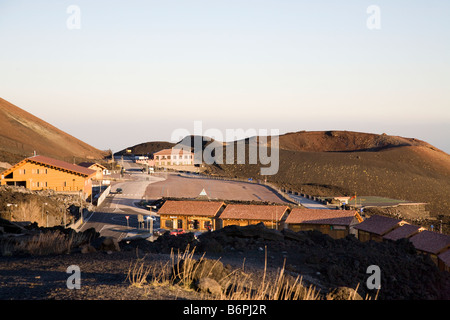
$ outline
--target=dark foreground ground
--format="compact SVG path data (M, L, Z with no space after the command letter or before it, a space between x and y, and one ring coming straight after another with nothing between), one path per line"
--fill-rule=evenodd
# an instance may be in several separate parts
M383 300L450 300L450 274L445 272L440 272L428 256L418 254L408 241L386 242L360 242L352 237L336 240L317 232L299 232L270 230L261 225L243 227L231 226L205 234L196 239L190 234L175 236L161 236L154 243L144 240L122 241L115 247L102 249L97 246L95 252L81 253L81 247L73 248L70 254L51 254L43 256L35 256L28 254L14 254L0 257L0 300L66 299L71 300L124 300L159 299L164 300L187 299L192 300L212 298L203 293L173 285L157 284L140 287L132 286L126 275L139 259L154 270L166 263L173 263L171 252L195 249L194 259L207 258L220 261L229 270L241 270L255 278L255 284L263 277L266 268L268 278L284 267L286 274L294 277L300 276L305 285L312 285L322 294L317 298L321 299L330 291L338 287L358 288L358 294L362 297L374 298L377 293L366 286L369 275L366 269L372 265L380 266L381 274L381 288L376 299ZM67 280L73 273L67 273L67 267L77 265L81 272L81 289L67 289ZM91 244L102 242L97 239Z

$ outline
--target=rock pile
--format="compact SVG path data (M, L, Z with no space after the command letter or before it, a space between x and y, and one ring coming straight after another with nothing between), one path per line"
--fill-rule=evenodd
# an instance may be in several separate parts
M439 271L428 255L418 254L412 244L405 239L394 242L361 242L352 236L336 240L317 231L308 231L294 232L290 230L279 231L266 228L263 224L257 224L244 227L228 226L213 232L209 232L202 235L197 239L190 233L177 236L164 235L152 243L144 240L136 243L120 244L129 248L137 246L144 251L163 253L170 253L171 248L183 251L188 247L196 247L197 252L213 253L228 257L234 255L242 258L254 255L258 255L264 259L265 254L271 266L281 266L285 264L287 270L293 273L311 275L327 288L347 287L352 288L359 286L358 294L364 297L368 296L373 297L377 294L375 289L369 289L366 284L370 275L367 270L369 266L374 265L379 266L381 273L381 288L378 294L378 299L450 299L450 277L449 273Z

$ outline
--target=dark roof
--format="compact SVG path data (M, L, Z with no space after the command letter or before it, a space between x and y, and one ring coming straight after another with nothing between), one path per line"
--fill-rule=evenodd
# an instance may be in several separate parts
M233 204L229 204L221 214L220 217L222 219L234 219L257 220L265 220L269 221L272 220L276 221L280 221L284 214L289 208L288 206L272 205L251 205Z
M438 254L444 250L450 247L450 236L448 235L438 233L430 231L423 231L414 236L410 238L411 243L412 242L416 249L426 252L434 254Z
M421 231L421 227L409 224L404 224L404 225L393 230L384 235L383 239L393 240L393 241L404 238L408 238L417 233Z
M352 211L340 210L333 210L313 209L295 208L291 210L291 211L285 222L285 223L290 224L319 224L340 225L349 226L352 222L355 217L356 212Z
M223 202L209 201L177 201L167 200L159 210L158 212L159 214L172 215L197 216L214 217L222 207L224 204Z
M450 267L450 249L438 255L438 258L442 261L443 261L445 265Z
M94 162L82 162L77 165L88 168L96 163Z
M354 226L356 227L354 228L360 230L379 235L383 235L400 225L407 223L401 220L383 216L375 215Z
M73 172L84 175L88 176L93 174L97 172L95 171L78 165L55 159L43 156L38 155L36 156L30 157L25 159L24 161L28 161L42 164L47 165L58 168Z
M98 166L102 168L106 169L106 167L98 163L94 162L82 162L77 165L84 167L89 168L94 165Z

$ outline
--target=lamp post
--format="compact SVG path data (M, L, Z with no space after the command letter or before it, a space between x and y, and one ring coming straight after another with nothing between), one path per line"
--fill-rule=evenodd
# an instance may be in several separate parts
M9 208L10 214L10 221L12 221L12 208L10 207L14 206L17 207L17 204L15 204L7 203L7 207Z
M41 221L43 221L43 215L45 206L47 206L47 203L43 203L41 215ZM25 216L24 219L25 221Z

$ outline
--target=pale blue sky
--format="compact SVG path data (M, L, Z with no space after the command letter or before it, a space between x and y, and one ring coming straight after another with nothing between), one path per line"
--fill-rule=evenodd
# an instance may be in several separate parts
M170 140L171 134L176 128L184 128L192 132L194 120L203 120L203 128L234 129L279 129L280 133L304 130L345 130L393 134L425 140L450 153L450 135L450 2L442 0L420 1L375 1L353 0L333 1L269 0L60 1L0 1L0 96L65 131L98 148L118 150L138 143L155 140ZM381 30L369 30L366 25L369 15L366 11L370 5L377 5L381 11ZM81 30L68 30L66 22L70 15L66 11L70 5L77 5L81 11Z

